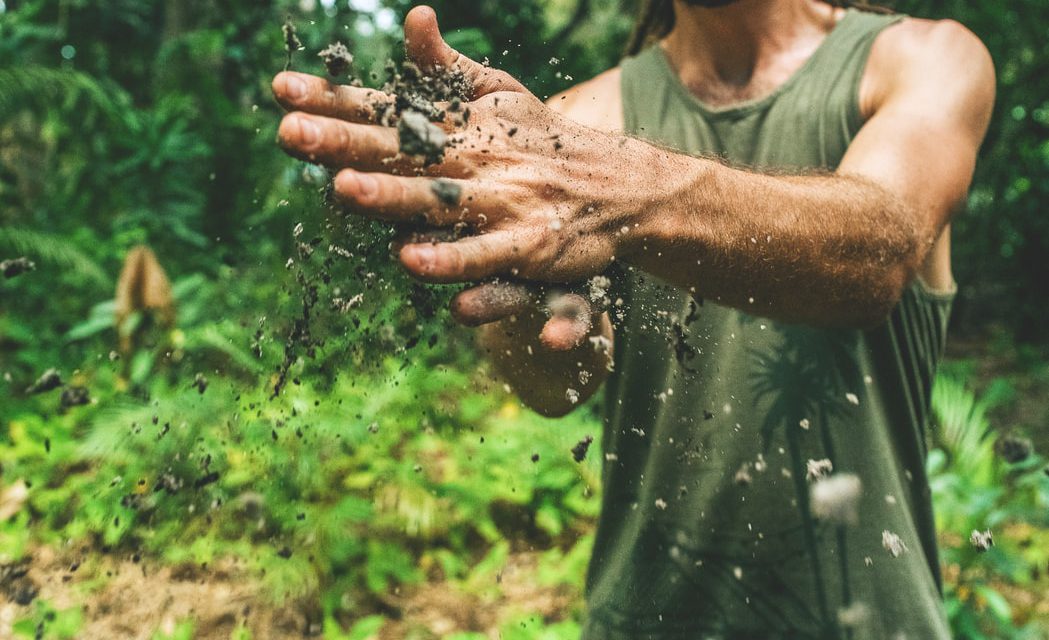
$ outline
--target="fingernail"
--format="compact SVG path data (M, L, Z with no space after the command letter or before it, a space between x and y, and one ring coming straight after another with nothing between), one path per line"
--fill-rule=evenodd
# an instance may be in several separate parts
M289 74L285 78L285 93L288 98L293 101L298 101L305 97L306 93L306 84L298 77Z
M378 190L377 181L371 176L364 174L357 173L355 176L357 183L358 195L370 201L377 194Z
M319 129L315 123L308 119L303 117L299 117L298 120L301 142L306 146L312 146L317 142L320 136Z

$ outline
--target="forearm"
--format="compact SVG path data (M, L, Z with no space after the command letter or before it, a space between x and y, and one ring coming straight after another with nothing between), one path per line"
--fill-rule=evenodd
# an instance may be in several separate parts
M711 161L659 151L658 173L633 223L624 230L619 256L622 260L706 299L775 319L824 326L870 326L881 321L894 306L904 286L909 282L939 231L921 222L924 218L908 208L884 188L862 178L835 174L802 176L765 175L730 168Z
M610 372L612 354L612 327L607 314L602 314L594 324L587 339L577 347L567 351L552 351L540 343L539 336L545 318L537 313L531 313L483 326L480 331L480 344L498 373L511 387L523 403L544 416L557 417L568 413L595 393Z

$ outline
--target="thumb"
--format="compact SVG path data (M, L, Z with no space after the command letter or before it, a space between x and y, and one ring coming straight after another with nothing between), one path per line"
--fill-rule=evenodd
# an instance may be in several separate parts
M444 69L461 72L469 82L472 89L469 98L474 99L498 91L529 92L522 84L504 71L496 70L472 60L453 49L445 42L440 32L435 11L430 6L422 5L414 8L407 14L404 27L406 51L409 59L427 73L439 69Z

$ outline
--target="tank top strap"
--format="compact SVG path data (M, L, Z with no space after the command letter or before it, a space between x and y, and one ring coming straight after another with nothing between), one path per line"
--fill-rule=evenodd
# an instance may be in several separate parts
M860 85L864 75L872 46L878 35L885 29L903 20L905 16L901 14L886 14L869 12L850 8L816 53L820 56L804 69L804 82L806 90L814 90L817 95L827 96L828 105L841 105L845 110L844 116L851 134L855 134L863 124L859 100Z
M651 46L635 56L623 60L621 64L621 85L625 131L640 135L642 123L657 121L669 112L684 110L696 112L708 121L727 119L736 120L741 116L765 110L780 102L798 100L805 102L805 108L842 109L853 133L862 123L858 100L859 87L872 44L881 31L903 19L904 15L872 13L850 7L805 64L787 81L767 96L726 107L711 107L698 100L681 84L659 44ZM812 104L817 96L819 105Z

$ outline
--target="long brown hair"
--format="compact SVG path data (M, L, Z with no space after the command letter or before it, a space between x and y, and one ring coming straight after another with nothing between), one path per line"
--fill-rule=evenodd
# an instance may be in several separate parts
M625 53L629 56L637 54L650 43L667 35L674 26L674 15L673 0L641 0L635 25L627 45ZM892 13L890 8L857 0L826 0L831 5L844 8L851 7L867 11L882 13Z

